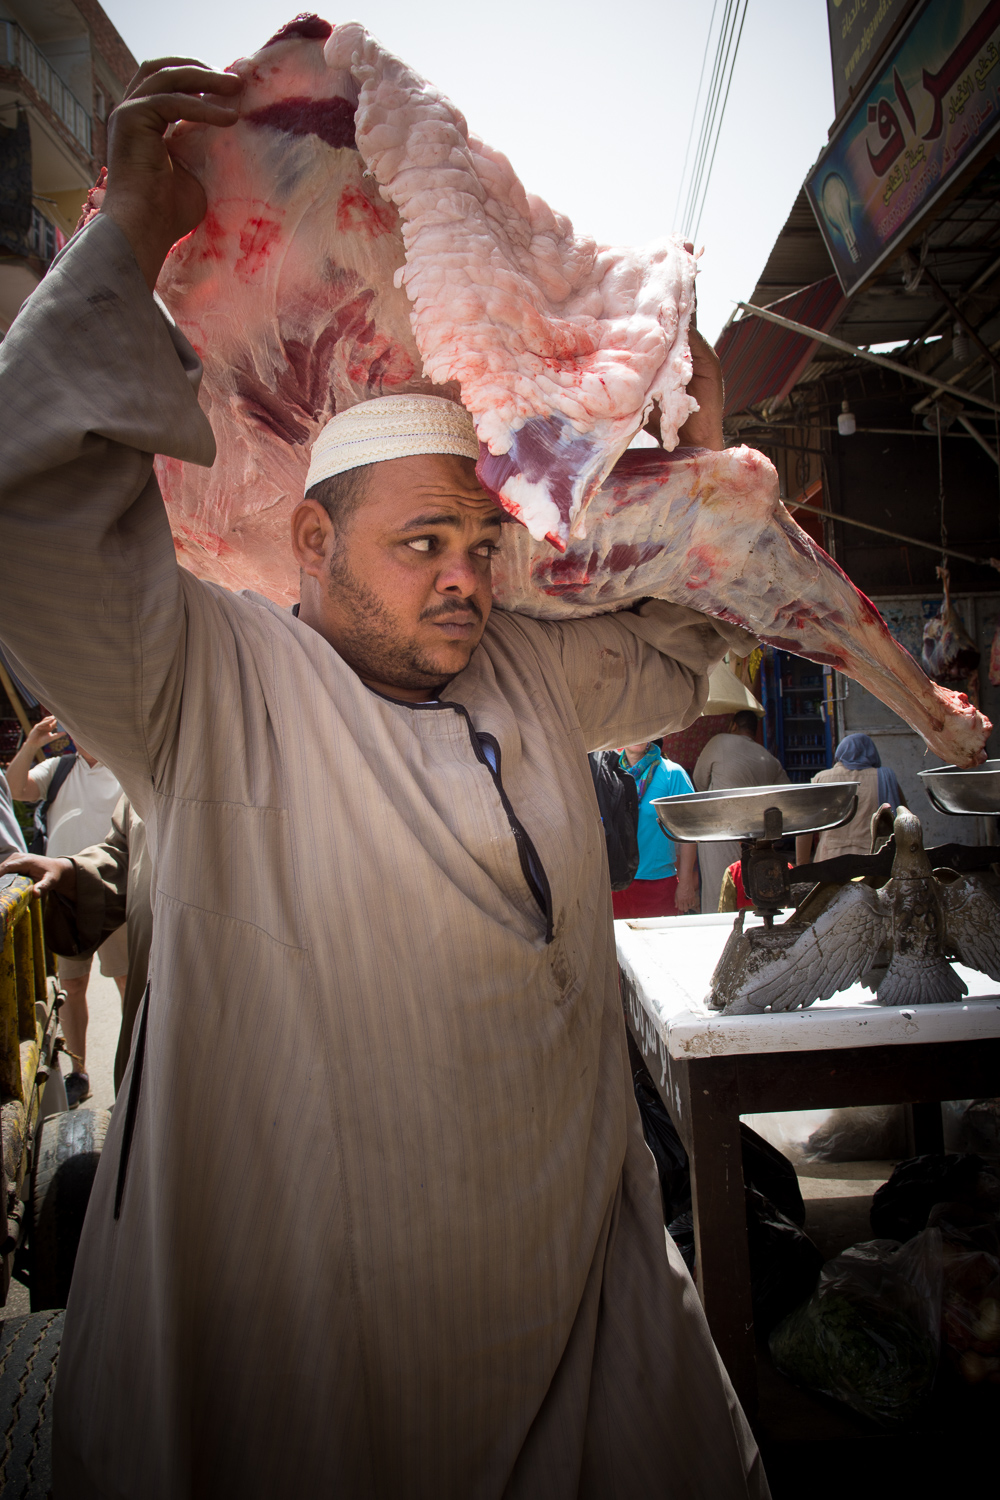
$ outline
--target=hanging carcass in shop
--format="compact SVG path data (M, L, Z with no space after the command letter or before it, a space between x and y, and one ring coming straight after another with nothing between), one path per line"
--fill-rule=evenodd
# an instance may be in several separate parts
M978 704L978 671L981 653L967 631L961 617L952 603L950 591L950 571L943 565L936 568L936 573L942 584L943 600L939 613L929 618L924 625L922 647L922 660L925 672L937 683L950 686L960 684L972 702Z
M157 288L205 364L201 398L216 432L219 459L209 472L160 458L158 469L180 557L196 574L231 587L252 587L283 603L297 598L297 580L287 541L288 513L301 496L311 442L332 413L379 394L432 390L462 400L475 418L481 443L480 477L518 522L506 528L495 588L498 604L552 619L623 607L654 594L746 626L764 640L843 669L897 709L943 757L967 765L980 760L988 726L962 696L935 687L890 636L877 612L781 507L772 466L751 450L679 450L678 434L695 404L688 393L694 261L674 237L642 250L611 250L575 235L570 222L524 191L507 160L471 136L458 110L354 25L333 28L314 17L300 17L258 53L233 65L246 82L239 123L227 130L181 123L172 134L173 153L203 182L209 203L206 218L170 253ZM622 453L651 415L658 421L662 449Z

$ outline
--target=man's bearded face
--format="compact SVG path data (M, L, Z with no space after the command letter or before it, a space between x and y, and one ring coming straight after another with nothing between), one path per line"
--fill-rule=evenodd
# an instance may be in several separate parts
M375 464L369 469L364 499L339 526L334 523L319 600L322 624L307 617L362 679L377 688L430 695L465 668L482 636L491 607L491 558L499 543L501 513L494 500L478 485L473 460L447 455L423 455Z

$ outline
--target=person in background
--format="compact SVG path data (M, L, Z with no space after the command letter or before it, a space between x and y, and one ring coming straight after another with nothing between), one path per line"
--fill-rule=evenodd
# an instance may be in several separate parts
M680 765L664 759L657 742L645 742L625 747L621 755L621 766L636 782L639 801L638 841L640 858L636 879L624 890L611 892L615 919L678 915L696 909L698 900L696 879L697 851L694 844L682 844L679 851L660 824L652 801L657 798L682 794L693 790L690 778Z
M146 987L152 931L149 861L144 824L124 795L113 813L111 829L105 840L70 857L54 858L30 853L14 853L0 862L0 877L15 873L31 879L44 901L45 934L51 948L79 957L93 953L125 924L127 943L127 977L124 990L122 1023L114 1066L114 1083L116 1095L128 1061L135 1022Z
M26 847L22 832L14 812L10 790L5 774L0 769L0 861L12 854L23 853Z
M806 864L812 857L816 862L847 854L869 854L871 850L871 820L880 805L887 802L894 813L904 800L894 771L882 765L879 753L871 737L862 733L851 733L837 745L834 765L813 775L812 782L858 781L858 804L855 814L849 822L837 828L825 830L818 835L800 834L796 841L796 864ZM817 841L814 855L811 850L814 837Z
M699 792L760 786L789 782L789 778L780 762L756 741L758 717L752 710L743 710L734 715L727 732L714 736L703 749L694 767L693 778L694 788ZM740 859L740 846L738 841L699 844L698 851L701 880L701 912L718 912L724 878L728 867Z
M113 773L77 742L75 761L48 810L46 855L54 859L72 856L105 838L122 791ZM86 1068L86 1040L88 1021L87 993L93 953L82 957L60 954L56 946L59 980L66 996L59 1015L66 1049L75 1066L65 1079L67 1099L71 1108L90 1096L90 1083ZM8 767L7 777L13 797L32 804L44 798L63 758L57 756L32 766L35 751L62 734L54 717L49 715L34 726ZM123 998L127 973L127 944L124 930L119 928L97 949L102 975L113 978Z

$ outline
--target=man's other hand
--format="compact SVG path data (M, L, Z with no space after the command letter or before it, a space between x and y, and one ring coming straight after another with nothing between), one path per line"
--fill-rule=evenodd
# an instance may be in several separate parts
M694 308L690 324L689 341L692 358L693 372L687 390L698 402L700 410L691 416L681 429L678 436L679 446L708 448L717 451L724 449L723 418L724 392L721 364L714 350L697 330L697 307ZM694 243L685 241L684 247L689 253L694 254Z
M697 330L692 321L689 338L694 372L686 390L699 402L699 410L690 416L678 434L679 446L705 448L720 451L725 447L723 431L723 381L721 364L714 350Z
M42 718L37 724L33 725L26 738L26 743L30 745L33 750L39 749L63 737L64 733L59 727L55 716L49 715Z
M204 189L192 174L172 158L165 135L170 125L179 120L224 127L234 124L238 117L237 102L244 81L233 74L213 71L193 59L164 58L143 63L128 87L123 102L112 113L109 124L107 189L101 211L113 219L127 236L148 286L153 289L165 258L176 241L191 231L203 218L207 207Z
M6 775L11 795L14 799L31 803L38 801L41 794L38 785L32 780L32 763L42 747L63 736L54 716L49 715L43 718L31 728L23 743L7 767Z
M700 903L698 889L692 877L687 880L679 877L675 893L675 910L679 915L698 910Z
M31 854L13 854L0 863L0 877L8 875L21 875L33 881L35 892L41 895L56 893L72 901L76 895L76 871L72 861L66 857L57 859Z

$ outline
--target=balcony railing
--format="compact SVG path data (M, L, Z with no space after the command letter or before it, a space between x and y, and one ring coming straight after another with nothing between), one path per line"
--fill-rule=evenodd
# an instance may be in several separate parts
M0 23L0 66L6 65L16 68L28 81L89 154L91 154L91 116L66 86L25 33L14 22L4 21Z
M33 205L32 210L32 220L28 238L30 248L38 258L48 265L55 256L57 247L55 226Z

